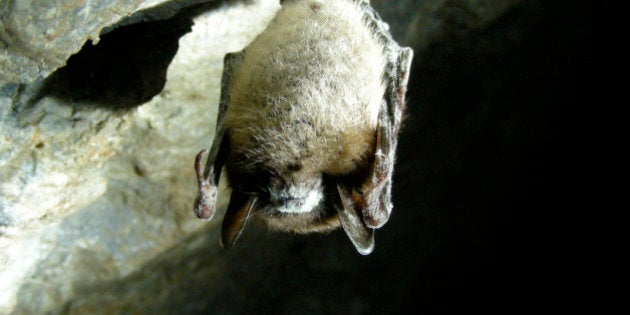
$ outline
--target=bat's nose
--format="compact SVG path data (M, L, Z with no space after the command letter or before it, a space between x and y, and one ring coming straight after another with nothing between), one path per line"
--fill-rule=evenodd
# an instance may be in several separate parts
M281 203L285 203L293 201L298 200L298 198L291 196L287 196L285 197L279 197L277 201Z
M277 207L290 206L301 206L303 203L304 198L300 198L293 196L272 196L270 201L273 205Z

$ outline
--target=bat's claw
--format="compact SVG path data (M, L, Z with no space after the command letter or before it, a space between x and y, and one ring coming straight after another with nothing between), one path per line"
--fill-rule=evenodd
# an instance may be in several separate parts
M211 168L208 177L204 176L204 171L202 167L203 156L207 154L208 150L202 150L197 155L195 161L195 166L194 166L198 182L198 195L195 201L194 210L195 214L199 219L208 220L212 219L216 209L217 190L216 186L211 183L213 173Z
M198 182L201 184L201 182L205 179L203 173L202 163L204 155L208 154L208 150L204 149L205 150L202 150L196 155L195 162L194 166L197 177Z

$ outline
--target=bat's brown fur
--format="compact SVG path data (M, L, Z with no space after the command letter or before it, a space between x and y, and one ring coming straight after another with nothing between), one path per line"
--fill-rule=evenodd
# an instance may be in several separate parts
M221 105L217 133L203 175L199 161L205 150L198 155L196 166L200 190L194 211L200 218L209 219L213 216L218 179L223 163L233 191L229 208L223 222L222 243L227 248L237 240L249 215L263 218L271 229L301 233L324 232L342 226L359 252L368 255L374 247L373 232L387 221L392 208L390 194L396 143L412 51L408 48L400 48L389 35L388 28L365 0L287 0L268 27L242 52L226 56Z

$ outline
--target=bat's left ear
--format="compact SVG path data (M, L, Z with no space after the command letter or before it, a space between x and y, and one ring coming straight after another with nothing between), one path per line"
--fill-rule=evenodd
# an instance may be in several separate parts
M231 196L229 205L222 224L222 234L220 240L220 244L224 249L228 249L233 246L233 245L240 236L244 228L246 223L251 215L255 210L259 201L256 196L249 196L234 190Z
M347 188L341 184L337 184L337 190L340 196L334 203L336 209L342 226L344 230L359 253L363 255L368 255L374 250L374 230L367 227L359 213L351 195Z

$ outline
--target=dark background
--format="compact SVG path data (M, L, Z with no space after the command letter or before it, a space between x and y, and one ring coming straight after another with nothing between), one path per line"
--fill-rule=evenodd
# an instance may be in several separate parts
M610 2L566 1L525 1L500 19L480 31L462 36L453 35L437 42L419 57L410 82L408 119L401 139L395 189L396 210L391 223L378 233L376 265L385 265L395 259L403 261L404 271L398 270L387 283L401 289L384 289L377 309L384 312L462 309L513 311L567 310L573 308L606 307L599 299L607 294L605 281L612 263L608 261L605 219L622 191L612 182L615 177L621 179L620 135L628 121L627 113L621 113L621 81L615 77L628 62L620 50L618 31L619 16Z

